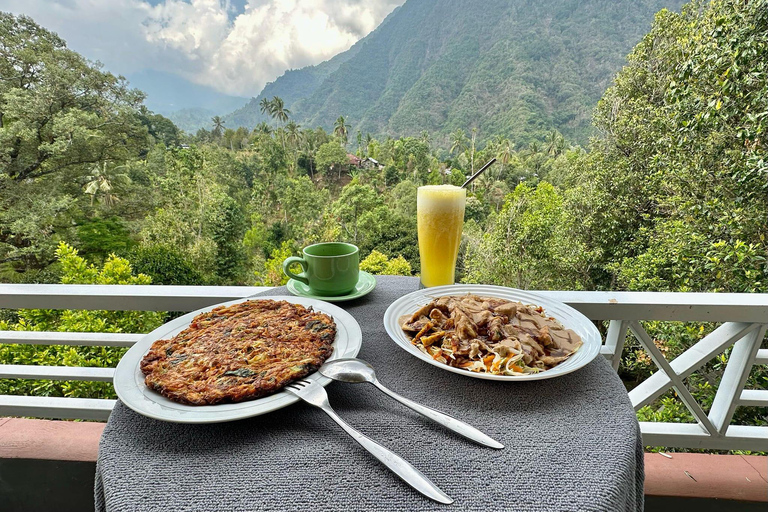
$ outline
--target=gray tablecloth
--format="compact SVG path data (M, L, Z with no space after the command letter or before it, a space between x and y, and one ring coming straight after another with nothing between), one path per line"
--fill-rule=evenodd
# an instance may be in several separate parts
M223 424L193 425L166 423L146 418L118 403L109 419L100 442L95 487L97 511L130 511L395 510L414 511L442 509L489 511L498 510L545 511L643 510L643 452L637 420L621 381L602 357L574 373L556 379L521 383L501 383L462 377L426 364L397 347L384 332L382 320L385 309L395 299L418 288L415 278L377 277L377 288L366 297L341 305L355 317L363 330L363 345L359 356L374 365L382 383L399 393L469 422L505 444L503 451L481 447L436 425L382 394L371 385L332 382L327 388L332 406L353 426L407 459L456 500L451 507L434 503L410 488L361 448L321 411L301 402L264 416ZM276 288L269 295L289 295L285 288Z

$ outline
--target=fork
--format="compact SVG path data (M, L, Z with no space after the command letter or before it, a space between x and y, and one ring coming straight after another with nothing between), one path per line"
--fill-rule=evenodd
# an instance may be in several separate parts
M306 402L321 409L329 416L364 448L392 471L405 482L424 495L438 502L445 504L450 504L454 501L423 474L403 458L367 437L346 423L330 406L326 390L316 382L303 379L285 386L285 390Z

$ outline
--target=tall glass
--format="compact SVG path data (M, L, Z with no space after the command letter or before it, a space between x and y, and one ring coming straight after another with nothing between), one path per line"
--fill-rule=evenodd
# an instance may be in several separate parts
M419 186L417 196L417 215L419 248L421 265L421 286L428 287L454 284L456 264L463 226L466 198L466 190L452 185Z

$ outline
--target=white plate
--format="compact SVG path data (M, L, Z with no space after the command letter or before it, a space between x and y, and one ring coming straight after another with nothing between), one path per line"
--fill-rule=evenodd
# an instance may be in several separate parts
M575 309L560 302L526 291L490 285L450 285L419 290L406 295L392 303L386 311L384 317L385 328L390 337L404 350L414 356L439 368L469 377L491 380L506 381L539 380L556 377L578 370L590 362L599 354L602 343L601 337L597 329L589 319ZM496 297L542 306L548 316L554 317L567 328L576 332L584 340L580 349L563 362L551 369L535 374L516 376L496 375L487 373L473 372L460 368L451 367L435 360L414 346L398 324L398 318L407 315L411 315L434 298L447 295L461 295L469 293L482 296Z
M283 391L259 399L237 403L202 406L191 406L174 402L151 390L144 383L144 376L140 369L140 363L154 341L174 336L187 327L195 316L219 306L227 306L253 299L247 298L214 305L189 313L162 326L149 333L139 341L123 356L116 369L114 377L114 387L119 398L129 407L140 414L159 420L182 423L209 423L229 421L265 414L297 402L300 398ZM360 326L350 314L337 306L315 299L290 296L264 296L257 299L282 300L312 308L316 311L327 314L333 318L336 324L337 333L333 346L334 350L329 360L355 357L361 348L362 336ZM325 386L332 381L316 372L305 378Z

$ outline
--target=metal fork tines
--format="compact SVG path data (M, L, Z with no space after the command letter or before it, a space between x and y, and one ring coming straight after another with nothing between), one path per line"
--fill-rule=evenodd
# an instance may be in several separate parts
M367 437L349 425L340 417L336 413L330 405L326 391L320 384L307 380L300 380L286 386L285 390L300 398L304 401L321 409L327 414L365 449L379 460L405 482L424 495L440 503L449 504L454 501L417 469L401 457Z

